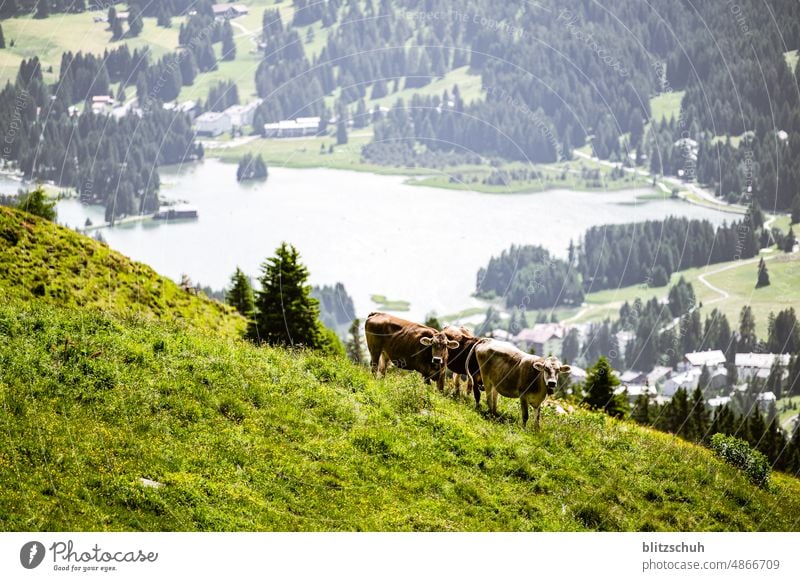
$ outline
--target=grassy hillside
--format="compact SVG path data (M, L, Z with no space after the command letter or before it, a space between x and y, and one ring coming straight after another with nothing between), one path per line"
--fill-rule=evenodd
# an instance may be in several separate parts
M439 396L416 376L397 373L380 382L344 359L266 348L196 333L169 323L119 318L83 310L58 310L46 304L0 305L0 529L7 530L798 530L800 510L800 481L777 474L768 492L750 485L742 474L715 459L707 450L668 436L589 412L560 415L546 408L540 434L520 429L518 408L508 400L501 402L502 418L489 421L469 403Z
M245 320L228 307L204 297L189 294L172 281L159 275L149 267L131 260L101 243L39 218L0 206L0 296L6 298L33 299L61 306L90 307L121 314L136 314L151 318L182 321L196 329L231 337L240 335L245 329Z
M88 11L80 14L56 14L46 19L35 19L32 15L22 16L4 20L2 24L7 48L0 51L0 81L2 85L15 79L22 60L38 56L42 64L42 70L45 82L52 83L57 81L62 54L68 51L90 53L102 55L104 51L126 43L131 51L148 47L155 58L174 50L178 43L179 22L183 19L176 19L172 28L156 27L156 18L144 18L144 27L141 34L135 38L112 42L107 22L94 22L94 16L105 16L107 12ZM14 47L9 45L13 39Z

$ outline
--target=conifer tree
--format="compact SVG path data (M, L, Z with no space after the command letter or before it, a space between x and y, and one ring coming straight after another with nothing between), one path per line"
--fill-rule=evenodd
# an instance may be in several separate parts
M687 391L683 388L678 388L671 399L666 405L662 418L662 423L659 427L665 431L690 439L687 435L689 431L688 421L690 414L690 406Z
M307 283L309 273L307 268L301 263L298 251L291 245L284 242L277 248L274 256L266 260L262 265L261 288L256 294L256 306L257 310L254 322L250 325L249 336L254 340L266 342L273 345L288 345L318 348L323 346L324 340L318 320L319 314L319 302L311 296L311 288Z
M233 307L243 316L249 320L253 320L255 313L255 307L253 291L249 279L238 266L231 278L231 289L225 293L226 302Z
M698 386L693 392L692 397L688 429L687 432L687 439L703 443L710 439L709 428L710 421L709 414L705 406L705 402L701 388Z
M768 286L770 282L768 270L764 261L763 257L759 260L758 271L758 275L756 287L757 288Z
M727 404L725 404L717 409L714 414L713 419L709 433L712 436L717 433L721 433L727 435L732 435L736 430L736 419L733 413Z
M631 418L638 423L644 425L650 425L651 421L651 409L649 397L645 394L640 394L635 401L634 406L631 412Z
M740 314L739 337L737 348L737 352L744 353L753 351L757 343L755 331L755 319L750 305L745 305L742 309Z
M0 49L5 49L6 45L2 26L0 23Z
M139 9L137 5L132 5L129 7L128 26L128 37L135 37L139 35L143 28L143 20Z
M55 221L56 217L55 201L49 199L42 186L40 185L33 190L25 192L19 195L16 204L17 208L50 221Z
M48 17L50 13L50 6L51 0L38 0L36 12L34 18L39 19L43 19Z
M612 369L607 359L602 355L595 364L587 370L587 378L585 384L585 391L584 402L594 409L601 410L615 417L623 417L628 410L627 402L623 395L615 394L615 388L620 385L619 379L612 373Z
M353 321L348 331L349 339L345 345L347 356L355 363L359 365L365 364L366 362L362 346L362 340L360 330L361 321L357 318L353 320Z
M784 252L791 253L793 249L796 242L796 238L792 228L790 225L789 231L783 242L783 248Z
M225 20L222 30L222 60L227 61L233 61L236 57L236 45L234 39L234 33L230 21Z
M121 22L117 15L116 9L113 5L109 8L107 20L110 27L112 31L112 40L118 40L122 38L123 34L123 30Z

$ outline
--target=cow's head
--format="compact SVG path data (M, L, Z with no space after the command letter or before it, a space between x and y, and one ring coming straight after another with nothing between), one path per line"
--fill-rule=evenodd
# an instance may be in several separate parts
M453 340L449 340L444 332L437 332L431 337L423 337L419 340L422 345L431 347L432 357L432 362L436 367L441 367L446 365L448 353L448 349L457 349L460 345L458 341Z
M540 372L542 378L547 388L548 394L552 394L557 386L558 374L569 374L572 368L568 365L562 364L557 357L552 356L545 359L538 359L533 363L533 367Z

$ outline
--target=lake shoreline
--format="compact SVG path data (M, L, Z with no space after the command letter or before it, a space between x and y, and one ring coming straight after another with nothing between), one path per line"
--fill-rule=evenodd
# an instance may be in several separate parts
M668 199L671 194L657 197L653 194L663 192L666 185L659 181L655 187L650 183L633 184L621 183L619 187L610 187L594 188L572 183L567 185L549 181L542 186L534 185L510 185L505 188L481 183L469 184L449 184L425 180L439 176L432 174L430 168L390 166L386 166L365 162L345 165L344 162L336 163L293 162L266 156L265 161L268 166L290 169L328 169L340 171L351 171L376 175L406 177L404 183L411 186L488 194L534 194L561 190L578 191L598 194L631 190L647 190L653 197L647 198L641 197L637 200L641 203L657 199ZM693 195L688 191L678 192L677 198L691 205L735 215L743 215L738 207ZM224 151L225 147L207 151L206 159L213 159L225 164L238 164L238 159L231 155L238 152ZM643 182L652 182L653 176L641 176ZM160 166L167 168L174 166Z
M510 245L539 244L548 249L553 257L565 257L570 240L577 240L590 226L661 219L668 214L708 220L717 225L726 219L723 213L686 204L676 199L638 201L636 197L653 193L645 188L602 193L560 189L525 195L452 190L404 184L404 176L316 168L312 170L272 167L265 182L241 184L235 181L236 166L209 157L202 162L166 167L162 170L163 198L180 199L198 208L198 220L166 224L142 218L100 230L109 246L173 279L186 274L195 282L214 288L224 288L236 267L256 277L264 260L284 241L294 244L311 274L311 285L343 283L353 299L359 317L376 309L376 297L403 302L405 318L422 320L429 312L473 317L487 305L473 296L477 271ZM87 216L95 226L104 221L104 207L83 205L76 198L59 202L59 222L84 229ZM443 235L453 249L447 262L436 252L434 233ZM409 236L408 225L431 236Z

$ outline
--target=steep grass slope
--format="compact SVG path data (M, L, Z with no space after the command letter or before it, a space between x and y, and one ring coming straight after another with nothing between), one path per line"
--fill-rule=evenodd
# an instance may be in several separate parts
M737 470L716 460L709 451L660 433L583 410L567 416L545 409L540 434L520 429L518 408L506 399L500 420L488 420L469 403L442 397L414 375L395 373L380 382L344 359L249 345L243 341L196 333L186 326L149 320L118 318L89 309L58 309L47 304L14 302L0 306L0 530L731 530L799 530L800 481L777 474L769 490L756 489Z
M131 260L101 243L29 214L0 206L0 296L5 298L34 299L60 306L92 307L120 314L136 314L159 319L182 321L196 329L231 337L238 336L245 330L246 322L233 309L202 296L195 296L183 290L172 281L159 275L149 267Z

